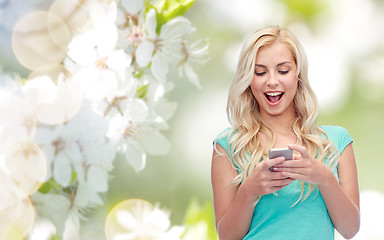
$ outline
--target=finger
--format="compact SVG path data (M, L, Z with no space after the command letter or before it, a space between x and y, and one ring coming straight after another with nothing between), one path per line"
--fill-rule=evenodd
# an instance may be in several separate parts
M287 172L291 173L295 173L303 175L307 175L307 171L306 168L298 167L297 168L293 167L275 167L272 169L276 172L278 172L282 173L283 178L284 177L288 177L284 174L283 173Z
M273 181L278 180L283 180L289 178L285 176L280 172L275 171L276 172L272 172L270 175L269 179Z
M289 144L288 146L289 148L298 152L302 155L300 156L307 157L308 155L307 149L303 146L302 146L295 144Z
M303 167L302 164L303 166L303 161L300 159L296 159L298 160L288 160L274 166L274 167L279 168L286 167L290 168Z
M286 160L288 161L282 161L281 163L274 165L268 169L272 172L276 171L274 169L276 166L277 168L282 167L294 167L296 166L288 163L293 161L289 160ZM298 159L300 159L299 157Z
M272 181L273 187L287 186L288 185L294 181L296 180L291 178L285 178L287 179L277 180Z
M293 172L282 172L282 175L293 179L303 180L304 181L306 180L306 176L302 174Z
M293 160L297 160L301 159L301 155L299 154L293 154Z
M268 170L269 169L274 166L279 164L285 161L285 158L283 157L279 157L271 159L266 159L265 162L265 166Z

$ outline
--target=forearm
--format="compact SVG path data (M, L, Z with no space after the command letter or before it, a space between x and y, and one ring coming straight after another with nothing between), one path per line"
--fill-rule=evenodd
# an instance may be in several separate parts
M325 184L319 185L319 189L325 202L328 211L334 225L338 232L344 237L348 239L351 238L358 232L360 224L360 212L358 207L352 200L344 191L331 171L330 173L329 171L327 180Z
M231 206L221 218L217 225L217 230L220 240L238 240L243 238L248 232L250 227L255 206L257 202L254 197L250 196L245 189L240 186L235 197Z

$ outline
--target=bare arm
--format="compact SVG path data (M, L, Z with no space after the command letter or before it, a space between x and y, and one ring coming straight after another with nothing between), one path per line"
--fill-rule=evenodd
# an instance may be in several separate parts
M213 192L216 227L220 240L238 240L243 238L249 230L254 209L260 196L266 194L279 190L293 181L292 179L288 179L280 173L274 173L269 171L269 167L285 161L283 158L278 158L262 161L243 182L241 185L236 186L232 184L233 178L237 175L237 171L233 168L226 152L221 146L217 144L217 153L214 149L212 160L211 176Z
M335 227L342 236L348 239L352 238L359 231L360 221L359 198L359 191L358 186L357 171L352 144L349 144L345 149L341 155L338 170L338 174L340 182L339 184L335 177L329 177L327 181L323 185L319 185L319 188L322 194L332 221Z
M298 151L300 155L294 156L294 161L287 161L275 167L275 171L281 171L284 175L310 183L317 184L324 200L333 223L338 232L344 237L348 239L356 235L359 229L360 223L359 200L359 194L357 176L357 170L352 145L350 143L341 154L338 169L339 183L333 173L328 167L311 157L309 155L305 147L296 145L290 145L291 149Z

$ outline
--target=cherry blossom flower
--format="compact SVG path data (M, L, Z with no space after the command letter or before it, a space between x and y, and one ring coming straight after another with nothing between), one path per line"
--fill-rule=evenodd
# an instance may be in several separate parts
M149 76L143 76L141 80L148 85L147 94L142 98L135 97L126 99L120 102L119 109L125 114L115 114L109 121L109 129L107 135L113 145L115 145L118 151L124 154L127 161L136 171L140 171L145 167L146 161L146 154L157 155L165 155L170 149L170 143L160 131L169 128L166 122L171 117L176 108L176 104L170 102L163 98L165 91L164 86L154 81Z
M78 90L78 86L71 78L67 79L61 74L56 81L52 80L49 76L39 76L29 80L26 83L22 88L26 102L39 121L48 124L61 124L66 122L76 115L82 105L83 99Z
M120 27L119 36L119 40L118 44L122 49L126 49L130 53L134 51L139 45L143 40L146 35L146 29L144 21L144 14L142 11L144 8L144 0L121 0L121 8L119 8L116 24Z
M34 214L33 205L39 218L51 222L48 234L65 240L83 238L81 223L86 217L87 210L103 204L101 194L107 192L111 169L117 153L122 154L137 172L146 166L147 155L165 155L170 149L171 145L162 131L169 129L168 122L177 108L177 103L168 100L166 94L173 89L173 84L165 79L171 64L178 65L181 74L185 74L191 82L200 87L198 78L191 66L192 62L204 62L207 47L199 42L190 45L186 38L193 30L189 19L180 16L193 2L187 4L166 0L155 4L141 0L122 0L118 1L91 1L80 7L89 8L89 20L78 30L68 46L67 55L63 62L63 73L54 79L44 72L34 72L28 80L0 77L0 114L8 117L0 119L0 198L4 200L0 202L0 222L8 221L6 225L0 223L0 232L11 231L8 227L15 223L22 229L21 238L30 232L33 219L28 223L22 219L22 209ZM130 209L121 209L116 212L117 225L125 230L115 235L113 239L136 239L140 238L166 240L179 239L185 228L177 226L171 227L168 213L143 201L136 201ZM185 9L171 13L168 8L175 9L181 6ZM33 237L39 237L33 232Z
M145 122L146 118L148 115L148 108L142 100L136 99L130 103L131 115L121 116L122 115L117 115L109 121L109 130L107 135L111 140L112 143L116 146L116 150L124 154L128 162L136 171L140 171L145 167L146 161L146 153L154 155L161 155L167 153L170 148L170 143L162 133L150 122Z
M202 88L199 82L199 79L197 75L194 71L190 64L192 62L203 64L208 60L207 56L208 52L208 45L205 40L201 40L194 43L190 44L185 40L184 42L183 40L183 46L182 50L183 50L185 56L183 60L179 62L179 75L183 77L183 73L185 74L190 81L192 83L196 86L201 89Z
M53 176L56 182L65 187L70 186L74 170L76 172L78 187L74 201L75 205L81 208L98 204L102 204L102 201L98 194L107 191L108 187L108 173L112 168L112 162L115 156L114 146L110 144L105 137L107 129L107 123L105 119L99 115L93 112L90 106L87 103L78 114L70 121L65 125L59 125L53 129L43 128L38 129L37 137L36 141L42 146L47 158L52 159L53 167Z
M12 172L5 167L5 160L4 156L0 155L0 198L2 199L0 202L0 239L9 239L12 237L16 237L21 238L25 236L30 232L32 228L35 215L34 209L27 195L16 185L14 179L8 175Z
M114 2L107 6L104 13L102 5L95 5L91 14L91 23L92 28L74 37L69 45L68 58L65 63L72 73L75 81L79 83L81 90L86 97L91 100L99 100L105 98L113 98L114 94L125 79L127 67L131 66L131 57L125 53L122 49L115 49L117 41L117 28L114 23L116 16L116 3Z
M171 227L168 213L160 209L160 208L140 199L130 199L118 204L108 215L106 223L106 234L108 240L137 240L141 239L156 240L179 240L184 231L184 227L176 226Z

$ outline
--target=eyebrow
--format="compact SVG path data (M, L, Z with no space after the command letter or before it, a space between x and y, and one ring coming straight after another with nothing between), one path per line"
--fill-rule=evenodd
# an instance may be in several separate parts
M282 62L278 64L277 63L277 67L287 64L291 64L290 63L289 61L285 61L283 62ZM264 65L260 64L255 64L256 67L268 68Z

